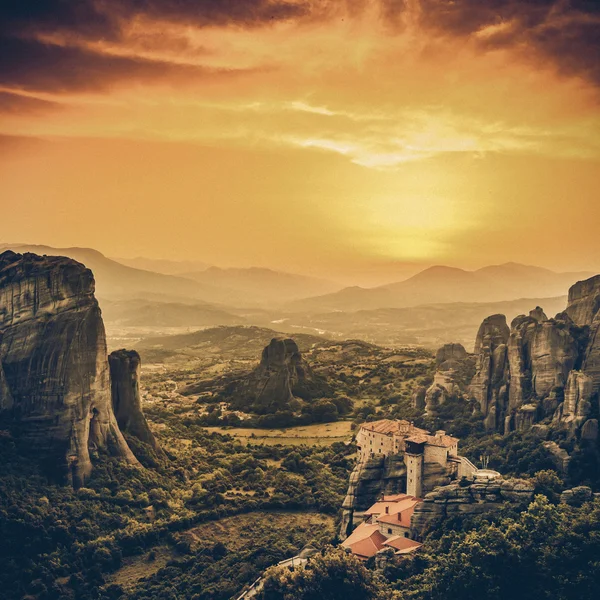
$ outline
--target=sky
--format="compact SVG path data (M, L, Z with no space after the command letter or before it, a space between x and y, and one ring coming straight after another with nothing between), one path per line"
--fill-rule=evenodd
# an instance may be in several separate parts
M600 270L600 3L592 0L145 0L3 0L0 9L0 241L93 247L110 256L198 260L221 266L265 266L369 286L401 279L429 265L445 264L469 269L511 261L564 270Z

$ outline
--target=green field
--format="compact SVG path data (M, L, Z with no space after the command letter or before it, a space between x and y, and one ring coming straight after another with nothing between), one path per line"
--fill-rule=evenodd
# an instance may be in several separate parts
M277 444L288 445L329 445L337 441L346 442L351 440L353 436L350 421L340 421L332 423L319 424L271 430L254 428L241 428L207 427L207 431L230 435L247 443L273 445Z

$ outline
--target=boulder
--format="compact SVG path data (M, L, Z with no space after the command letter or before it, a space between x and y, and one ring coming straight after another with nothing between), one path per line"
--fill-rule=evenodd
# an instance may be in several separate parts
M91 473L90 451L105 451L136 465L137 460L129 448L118 426L112 407L109 371L104 327L99 306L94 294L94 279L91 271L72 259L7 252L0 255L0 355L3 373L0 377L0 422L13 430L15 438L23 448L35 454L45 465L50 475L71 481L75 486L82 485Z
M592 501L594 497L594 495L591 488L587 486L580 486L567 490L566 490L561 493L560 499L561 503L568 504L572 506L581 507L584 503Z

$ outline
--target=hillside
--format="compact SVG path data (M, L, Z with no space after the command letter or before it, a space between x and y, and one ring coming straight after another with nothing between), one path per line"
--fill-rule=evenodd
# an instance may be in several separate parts
M407 344L418 344L434 348L453 341L461 342L467 349L472 349L475 334L483 318L491 314L501 313L506 315L509 321L517 315L529 312L531 306L541 306L551 316L565 309L567 300L566 295L551 298L524 298L516 300L497 302L465 302L430 304L404 308L383 308L350 312L334 311L315 314L300 314L292 315L279 326L290 331L297 330L299 326L323 331L326 336L337 338L359 338L376 344L393 346Z
M574 283L591 276L590 272L558 273L542 268L511 263L486 267L475 271L469 271L457 268L442 266L431 267L404 281L373 288L350 287L335 293L301 300L288 304L291 311L322 312L337 310L346 311L371 310L381 308L404 308L417 305L462 302L496 302L528 297L556 297L564 294L564 290Z
M263 268L232 268L224 269L216 267L211 267L205 270L182 274L204 285L221 288L229 292L222 296L221 301L245 306L249 303L260 304L268 306L297 299L339 291L342 286L327 280L309 277Z
M136 349L149 360L155 355L170 356L181 354L188 357L204 357L208 355L217 355L239 359L246 359L257 360L265 346L269 343L272 338L283 334L272 329L250 326L238 326L230 327L222 326L184 334L145 338L136 345ZM328 340L318 336L303 334L293 336L302 352Z
M98 297L113 299L131 299L151 295L157 299L170 300L185 298L196 301L203 300L214 293L209 287L185 278L148 271L127 266L108 258L96 250L88 248L57 248L41 245L13 244L5 244L0 246L0 250L9 249L23 253L29 252L54 256L67 256L80 262L93 271L96 282L96 292Z

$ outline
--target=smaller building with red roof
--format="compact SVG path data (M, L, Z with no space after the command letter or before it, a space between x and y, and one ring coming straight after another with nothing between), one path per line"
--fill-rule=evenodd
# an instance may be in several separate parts
M384 496L364 512L365 521L358 526L346 540L341 545L347 548L359 558L365 560L373 556L378 552L387 548L393 548L397 554L408 554L418 549L421 545L420 543L409 539L411 518L416 506L422 499L404 494Z

